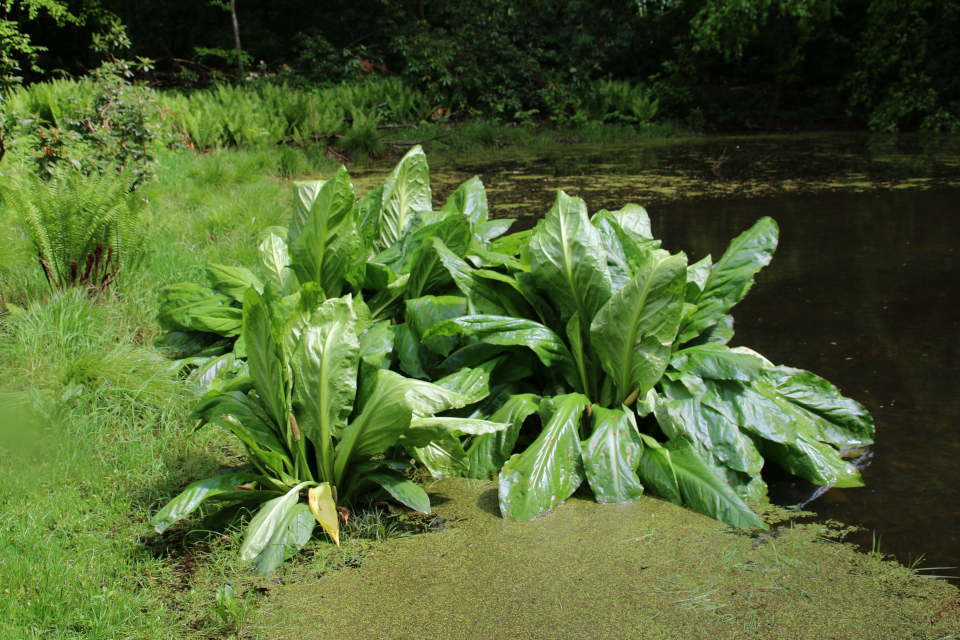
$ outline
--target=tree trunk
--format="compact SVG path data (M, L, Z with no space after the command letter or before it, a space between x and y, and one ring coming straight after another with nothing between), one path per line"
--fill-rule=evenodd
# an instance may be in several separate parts
M242 51L235 5L236 0L231 0L230 7L231 5L231 13L233 30L237 55L237 59L241 78L245 76L245 71L242 56Z

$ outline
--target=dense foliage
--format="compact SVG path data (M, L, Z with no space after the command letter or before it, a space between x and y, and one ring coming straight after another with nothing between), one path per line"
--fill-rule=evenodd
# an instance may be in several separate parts
M169 0L139 4L114 0L13 0L0 4L0 74L6 84L54 68L80 75L100 64L100 54L90 50L91 35L112 30L117 19L127 26L133 55L156 61L153 82L189 86L236 77L237 60L243 61L249 79L269 76L318 87L382 76L399 76L428 98L435 114L477 114L506 119L574 116L590 81L606 78L653 85L663 115L699 124L706 122L743 127L769 127L780 123L866 125L878 130L905 128L957 130L960 52L954 35L960 26L960 10L950 0L806 0L789 2L768 0L545 0L476 0L454 3L361 1L317 5L297 0L267 3ZM235 16L243 49L238 52L232 24Z
M767 217L733 240L721 259L688 265L685 254L669 255L652 236L646 211L636 205L588 216L584 201L563 194L535 229L507 235L511 220L488 220L485 189L477 177L463 183L437 211L433 208L426 157L417 147L404 157L383 185L356 200L345 168L325 182L298 183L290 227L269 229L259 246L260 272L211 263L207 270L209 286L187 282L162 289L159 320L168 333L155 341L205 394L192 417L233 431L246 448L253 467L191 484L152 520L160 532L207 500L221 502L227 518L254 511L241 552L267 572L307 541L317 521L337 540L338 511L378 486L414 510L429 510L427 496L408 477L411 461L434 476L499 477L500 508L505 518L528 520L550 513L586 481L599 502L633 502L647 489L737 527L767 527L749 506L767 493L761 472L767 460L817 485L861 486L859 472L842 455L872 443L874 423L865 409L810 372L775 365L749 349L727 347L734 331L730 311L752 287L754 275L772 259L779 231Z

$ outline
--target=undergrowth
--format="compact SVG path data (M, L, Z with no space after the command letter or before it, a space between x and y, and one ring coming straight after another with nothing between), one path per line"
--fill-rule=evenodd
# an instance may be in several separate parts
M170 153L160 156L155 179L141 186L156 221L147 240L144 261L104 292L94 294L84 289L53 290L30 255L25 235L0 203L0 232L13 241L0 256L0 436L0 588L0 638L187 638L272 637L264 619L272 589L283 581L309 582L345 568L362 566L369 551L378 541L423 532L437 525L372 504L354 514L344 531L344 548L314 539L300 558L272 578L256 578L238 558L239 528L204 526L202 514L161 536L148 532L147 518L190 482L244 462L233 439L217 430L195 431L187 416L194 397L150 346L160 329L155 320L157 291L169 283L203 278L203 267L210 261L253 266L256 258L250 249L264 230L289 218L290 178L318 177L335 164L324 155L311 155L295 147L272 147L242 152L215 150L206 154Z

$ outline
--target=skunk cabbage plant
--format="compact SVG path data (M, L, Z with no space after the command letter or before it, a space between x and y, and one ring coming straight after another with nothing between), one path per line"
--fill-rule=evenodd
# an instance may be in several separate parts
M546 383L540 408L542 431L531 445L506 461L499 475L500 508L506 518L529 519L548 513L587 481L599 502L637 501L644 487L677 504L684 504L734 526L766 527L746 503L761 498L767 490L760 473L766 459L814 483L849 487L862 484L858 471L840 453L872 443L873 422L862 406L841 396L834 386L808 372L777 366L748 349L726 346L733 333L729 311L750 290L756 273L771 260L778 238L776 223L766 217L733 241L716 264L709 257L689 267L684 254L670 255L651 236L648 215L636 204L615 212L603 210L589 218L583 201L562 193L519 251L520 265L510 275L533 314L468 315L439 322L424 334L424 345L459 363L475 367L477 360L521 348L534 353L539 365L533 376ZM444 341L459 338L459 350ZM637 423L652 414L654 422Z
M270 228L261 240L258 270L210 264L207 284L174 284L161 291L159 322L169 332L156 341L206 392L193 415L202 424L217 424L235 433L249 455L248 469L193 483L152 519L159 532L207 501L222 505L223 519L242 511L253 512L241 553L268 572L309 538L317 522L338 541L338 511L370 490L381 490L415 510L429 511L428 495L405 475L412 461L434 476L496 477L503 516L526 521L549 513L586 482L599 503L636 502L646 490L737 527L767 527L748 505L766 495L761 470L770 462L813 483L843 487L862 485L859 473L843 456L872 443L874 425L866 409L811 372L776 365L746 347L729 347L733 332L732 308L747 294L758 271L770 262L778 241L777 224L766 217L732 241L722 257L689 264L684 254L669 254L652 235L648 215L638 204L588 215L584 201L559 192L554 205L534 229L506 235L512 221L489 219L485 189L477 177L462 184L435 212L425 155L416 147L402 159L384 184L357 200L345 168L328 180L295 184L294 212L288 229Z

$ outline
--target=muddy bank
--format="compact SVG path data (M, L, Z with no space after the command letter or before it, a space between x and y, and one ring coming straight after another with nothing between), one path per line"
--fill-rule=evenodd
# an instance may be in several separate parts
M576 496L550 516L533 522L504 521L497 510L496 484L446 479L429 488L439 516L449 520L448 531L386 543L371 556L363 568L284 588L275 601L286 612L284 627L271 633L299 638L338 639L589 638L943 638L960 632L960 590L944 581L929 579L877 556L858 554L841 541L843 532L815 524L789 524L754 538L709 519L652 497L627 505L598 505L587 497Z

